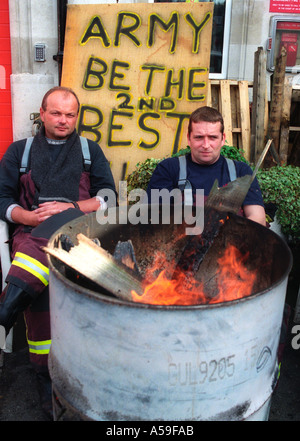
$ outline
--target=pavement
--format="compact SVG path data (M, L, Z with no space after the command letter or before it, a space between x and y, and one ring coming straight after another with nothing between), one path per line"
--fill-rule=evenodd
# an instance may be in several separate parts
M37 389L37 385L35 375L29 362L28 351L27 347L24 346L12 353L4 353L0 365L0 421L49 421L41 409ZM280 379L273 393L269 418L269 421L300 421L300 323L298 332L299 337L292 332L295 328L295 323L293 322L295 306L298 292L299 280L297 275L297 278L292 277L288 285L286 302L291 306L291 311L286 341L282 359ZM299 348L295 349L295 343L298 343Z

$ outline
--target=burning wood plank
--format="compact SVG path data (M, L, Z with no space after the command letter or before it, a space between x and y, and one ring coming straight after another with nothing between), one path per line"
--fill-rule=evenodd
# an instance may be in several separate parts
M122 263L117 261L114 257L101 247L82 234L77 234L78 244L73 246L67 251L61 248L53 248L45 247L44 250L48 253L61 261L114 295L118 298L129 301L132 301L131 291L133 290L140 296L143 292L142 284L138 277L126 266Z

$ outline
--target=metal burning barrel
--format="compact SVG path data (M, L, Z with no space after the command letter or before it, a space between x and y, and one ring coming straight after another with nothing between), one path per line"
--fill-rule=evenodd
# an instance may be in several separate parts
M283 314L287 281L292 262L290 250L282 239L271 231L253 222L234 215L227 223L228 227L215 241L203 263L208 284L213 275L215 258L230 240L242 251L249 250L249 266L257 269L257 282L252 295L234 301L203 305L179 306L160 306L123 301L100 292L96 288L75 282L69 278L67 269L55 257L49 257L50 269L50 303L52 342L49 365L55 396L55 418L60 420L60 410L71 419L115 421L148 420L172 421L231 420L267 420L271 397L278 375L277 353ZM103 247L112 252L118 240L132 239L138 263L147 255L151 256L156 248L169 244L173 226L165 225L98 225L95 214L90 214L65 225L51 238L49 245L55 247L60 234L68 234L76 243L76 235L80 232L91 238L98 237Z

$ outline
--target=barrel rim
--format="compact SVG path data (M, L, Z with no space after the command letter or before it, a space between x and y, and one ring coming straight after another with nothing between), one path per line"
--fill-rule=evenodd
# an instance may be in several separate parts
M193 305L160 305L127 301L95 291L77 284L73 282L62 274L55 266L53 262L55 258L47 254L49 268L62 283L66 285L74 291L99 301L106 303L110 303L123 306L148 309L167 310L187 310L219 308L234 305L239 303L242 301L250 301L267 293L283 283L287 278L292 268L293 260L293 255L285 240L273 231L268 229L268 233L274 236L281 244L285 249L289 258L289 264L281 277L274 283L270 286L256 293L234 300L222 302ZM95 212L82 216L64 225L63 230L68 228L72 229L81 221L86 221L87 225L90 220L94 221ZM51 236L48 243L50 244L54 242L61 229L59 229ZM258 228L267 228L251 220L246 219L247 223L252 223Z

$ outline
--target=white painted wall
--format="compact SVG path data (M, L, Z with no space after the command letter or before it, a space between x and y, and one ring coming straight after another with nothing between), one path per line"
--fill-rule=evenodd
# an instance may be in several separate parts
M10 0L9 5L11 35L12 69L11 81L12 99L13 129L13 134L14 140L20 139L31 135L32 122L30 119L30 115L39 111L41 101L44 94L48 89L58 84L58 71L57 64L53 59L53 55L57 54L58 50L57 35L57 4L56 0ZM38 62L34 61L34 44L43 42L46 46L46 62Z
M254 54L259 46L266 48L266 44L269 34L269 22L271 14L269 12L269 0L232 0L232 14L230 38L229 56L228 73L227 77L231 79L253 81Z

